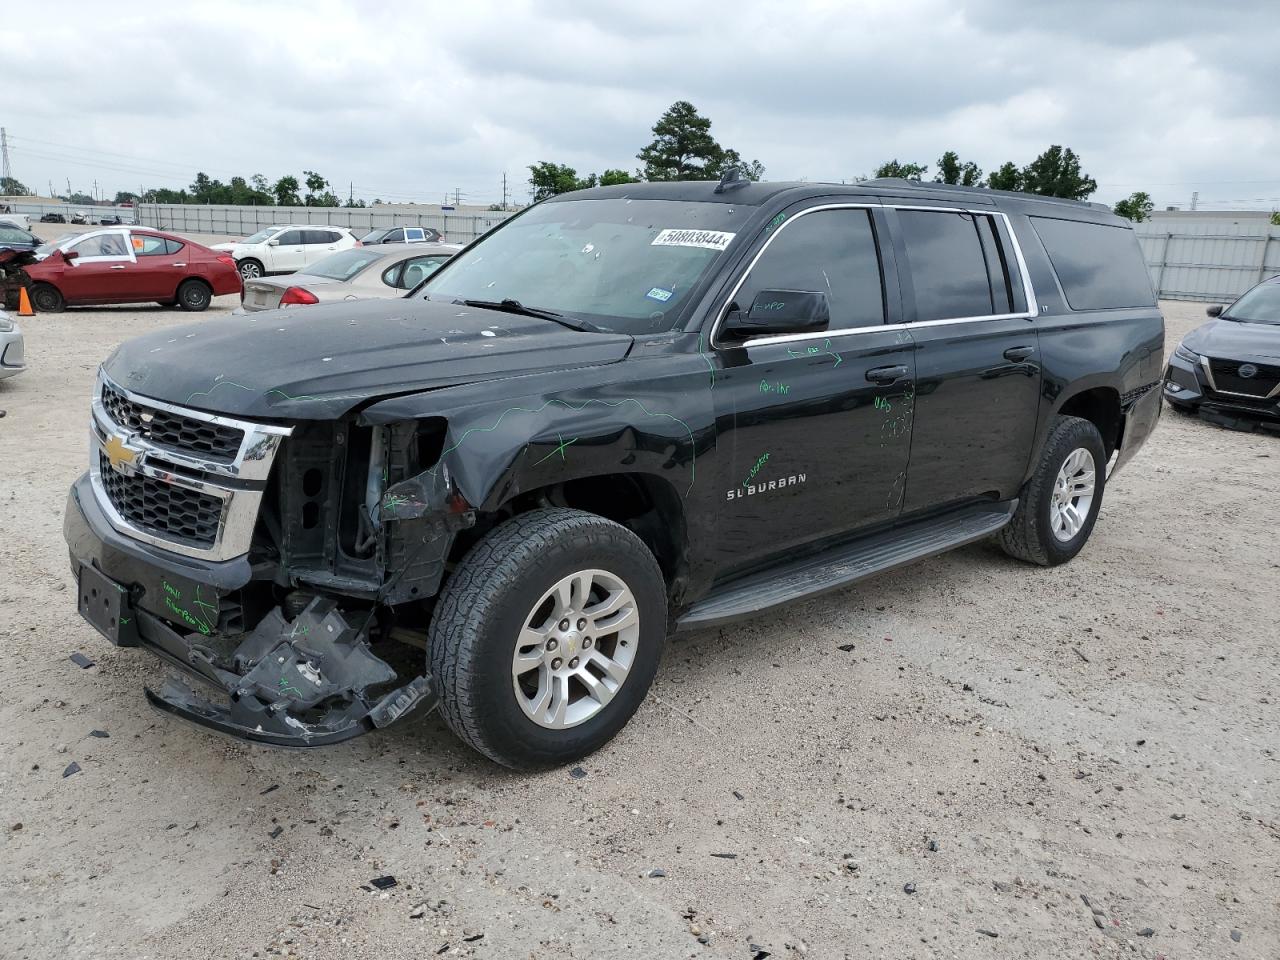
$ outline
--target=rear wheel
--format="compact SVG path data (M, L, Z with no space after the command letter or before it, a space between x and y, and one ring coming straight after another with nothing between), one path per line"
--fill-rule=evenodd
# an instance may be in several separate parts
M65 301L59 290L48 283L37 283L30 289L30 298L34 309L39 312L52 313L64 311Z
M183 310L197 312L207 309L211 302L212 292L209 286L201 280L189 279L181 283L177 291L177 303Z
M1058 416L1051 427L1034 474L1026 486L1013 519L1000 533L1001 546L1011 556L1044 566L1058 565L1074 557L1083 547L1092 532L1102 501L1105 485L1106 453L1100 434L1092 422L1076 417Z
M518 769L571 762L601 747L623 727L643 701L656 671L665 642L667 613L664 579L652 554L633 532L609 520L576 510L550 509L523 514L497 527L470 551L447 584L435 612L429 634L431 669L446 723L469 745L499 763Z
M264 272L262 264L257 259L248 258L238 261L237 268L242 281L257 279L263 276Z

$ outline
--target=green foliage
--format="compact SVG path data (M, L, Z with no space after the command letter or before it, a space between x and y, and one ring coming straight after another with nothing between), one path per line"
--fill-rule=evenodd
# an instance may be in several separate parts
M603 186L617 185L637 182L637 178L620 169L606 169L598 176L598 185Z
M1129 197L1119 201L1113 206L1113 212L1120 216L1135 222L1140 222L1150 218L1154 204L1147 192L1139 191L1133 193Z
M1007 161L996 170L991 172L987 180L987 186L992 189L1011 191L1019 191L1023 189L1023 174L1021 169L1011 161Z
M654 140L636 155L643 165L640 176L647 181L676 181L718 179L729 166L736 166L750 179L759 179L765 168L757 161L743 162L737 151L725 149L711 136L711 120L700 115L689 101L676 101L659 119L652 128Z
M77 191L72 193L68 196L63 198L67 203L82 205L88 205L96 203L95 198L82 192Z
M874 178L897 178L919 182L928 171L927 165L912 163L901 163L895 158L881 164L874 173Z
M28 196L32 195L32 191L25 185L15 178L9 177L0 177L0 195L9 196Z
M1280 211L1273 211L1270 220L1271 225L1280 226Z
M290 175L285 175L278 179L271 188L277 204L281 206L301 206L302 202L298 194L299 184L298 179Z
M594 177L589 184L579 180L575 169L567 166L544 161L529 166L530 173L529 184L534 202L539 202L555 195L594 185Z
M167 188L153 188L145 191L142 196L143 201L149 203L176 204L193 202L185 190L178 191Z
M139 200L139 196L134 193L126 191L120 191L116 193L113 203L118 204L135 203Z
M958 154L954 151L946 151L941 158L937 161L938 171L934 178L934 182L967 186L981 186L983 170L971 161L961 163Z
M1079 158L1072 150L1054 144L1023 169L1023 190L1040 195L1078 200L1084 199L1097 190L1097 182L1082 172Z

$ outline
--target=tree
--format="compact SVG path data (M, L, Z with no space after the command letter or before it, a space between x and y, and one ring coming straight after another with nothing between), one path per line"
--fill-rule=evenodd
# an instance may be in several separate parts
M711 136L711 120L700 115L689 101L676 101L651 128L655 139L636 156L644 165L642 176L647 181L664 181L718 179L728 165L743 165L737 151L727 151ZM750 168L763 172L757 161L753 161Z
M620 169L606 169L598 176L598 185L603 186L616 185L637 182L637 178Z
M1135 222L1140 222L1150 218L1154 206L1150 196L1145 192L1139 191L1131 194L1128 198L1118 201L1113 207L1113 212L1120 216Z
M927 171L928 166L915 163L901 163L895 158L881 164L874 173L875 178L897 178L919 182Z
M1023 172L1011 161L1006 161L998 170L992 171L987 180L987 186L992 189L1011 191L1018 191L1023 189Z
M276 181L271 190L275 197L277 204L281 206L302 206L301 200L298 195L299 183L297 179L290 175L285 175Z
M1083 200L1098 189L1096 181L1082 173L1079 157L1069 148L1064 149L1059 145L1052 145L1023 170L1023 189L1027 192L1048 196L1078 200Z
M934 178L934 182L967 186L977 186L981 184L983 171L972 161L961 163L957 153L953 151L947 151L937 161L938 171Z
M579 180L575 168L546 161L542 161L529 167L530 173L529 184L534 202L539 202L555 195L596 185L594 174L586 181Z
M739 171L742 178L754 182L761 180L763 176L765 168L758 160L753 160L748 163L742 160L738 152L732 149L724 150L724 155L718 167L708 172L715 178L723 176L724 172L731 167L736 167Z
M95 198L90 195L77 191L64 198L66 202L78 205L90 205L96 203Z
M131 204L135 203L140 199L138 195L134 193L126 191L118 191L115 195L114 204Z
M15 178L11 177L0 177L0 195L7 196L28 196L32 195L32 191L25 185Z
M1280 226L1280 211L1273 211L1270 220L1271 225L1276 226Z

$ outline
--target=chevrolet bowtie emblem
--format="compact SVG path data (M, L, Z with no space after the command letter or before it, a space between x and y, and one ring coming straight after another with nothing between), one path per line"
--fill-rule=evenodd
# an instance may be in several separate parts
M107 458L110 465L114 470L123 472L127 466L131 466L136 462L137 453L126 446L122 438L112 433L103 447L103 451Z

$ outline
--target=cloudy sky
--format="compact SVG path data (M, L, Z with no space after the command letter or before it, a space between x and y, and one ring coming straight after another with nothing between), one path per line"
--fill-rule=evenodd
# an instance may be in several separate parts
M1070 4L1032 0L742 0L704 4L689 0L509 2L235 2L130 5L62 1L48 8L22 5L0 34L0 57L8 81L0 121L7 128L14 175L34 189L114 191L149 186L184 187L200 169L217 178L320 171L342 195L433 202L459 188L466 203L499 202L505 171L514 201L527 198L527 165L543 159L566 163L583 173L616 166L633 171L654 121L673 100L689 99L711 120L721 144L764 162L767 179L841 180L865 175L890 156L930 164L947 148L989 170L1010 159L1022 166L1052 142L1074 147L1106 203L1144 188L1159 204L1184 204L1199 190L1201 206L1280 207L1280 22L1270 0L1077 0Z

